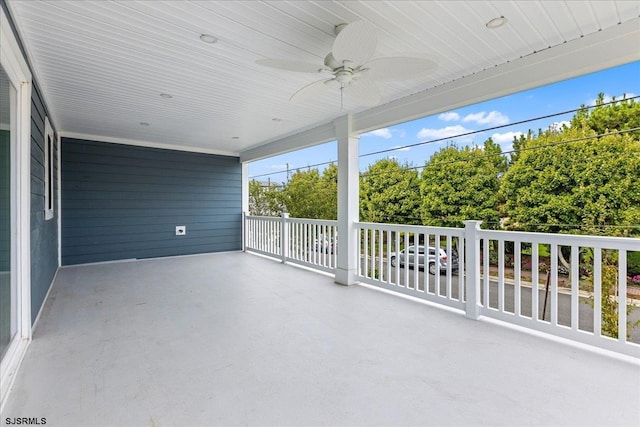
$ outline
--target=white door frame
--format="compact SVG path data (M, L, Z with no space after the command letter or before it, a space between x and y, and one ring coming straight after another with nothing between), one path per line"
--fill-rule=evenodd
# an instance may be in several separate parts
M0 364L0 395L2 399L0 409L5 405L6 398L31 339L31 324L30 237L30 171L31 143L30 138L32 77L26 62L23 57L4 11L0 8L0 63L16 91L16 96L13 100L12 110L16 113L15 122L15 134L11 133L12 177L14 181L11 191L12 207L12 271L17 281L17 321L16 336L10 344Z

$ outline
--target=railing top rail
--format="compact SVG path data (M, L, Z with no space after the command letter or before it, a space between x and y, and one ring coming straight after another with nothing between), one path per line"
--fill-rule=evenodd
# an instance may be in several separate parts
M287 217L286 220L287 222L304 224L327 225L336 226L338 221L334 220L311 219L309 218L297 218ZM275 221L282 221L282 216L256 216L246 215L245 218L254 220Z
M460 228L412 225L392 224L381 223L357 222L356 225L363 228L373 228L386 231L397 231L413 233L447 235L463 237L464 235L464 229Z
M307 224L322 225L327 225L336 226L338 221L334 220L322 220L318 219L298 218L288 218L287 221L293 223Z
M494 240L501 240L547 244L551 243L565 245L578 245L582 247L594 247L606 249L622 249L640 251L640 238L598 236L544 233L495 230L479 230L478 236L482 238L486 238Z
M246 215L245 218L248 219L259 220L274 221L278 221L282 219L283 218L279 216L273 217L275 216L256 216Z

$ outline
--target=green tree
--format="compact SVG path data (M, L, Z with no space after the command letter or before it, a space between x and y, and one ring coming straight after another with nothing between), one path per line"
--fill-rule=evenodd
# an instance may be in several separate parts
M265 183L254 180L249 181L249 211L250 215L267 216L279 216L283 211L283 206L281 200L281 190L279 185L270 183Z
M513 144L513 151L510 155L508 162L509 166L517 162L520 153L522 149L525 145L527 140L532 137L532 132L530 129L526 137L524 134L519 136L518 137L514 136L512 144Z
M420 224L418 212L420 204L420 198L419 194L420 186L418 172L405 165L401 165L394 159L382 159L369 166L360 179L360 212L361 220L366 222L412 224Z
M337 166L333 164L326 168L322 175L317 169L312 169L308 171L299 171L293 174L291 178L282 191L282 199L287 211L291 217L302 218L327 219L337 219Z
M600 138L588 123L588 117L583 115L580 120L574 118L572 126L559 129L550 129L528 138L516 161L502 178L500 192L505 201L503 212L508 218L509 228L529 231L625 235L638 234L637 228L607 228L606 225L636 225L640 223L640 141L631 134L611 135Z
M603 134L611 131L622 130L626 130L640 127L640 103L633 99L624 98L617 101L613 96L611 104L603 105L605 101L604 94L600 93L595 103L596 107L588 110L583 104L571 121L572 127L579 126L583 123L598 134ZM631 132L636 138L640 138L640 130Z
M436 153L427 161L421 175L420 193L422 197L421 210L422 221L426 225L461 227L464 220L482 220L488 228L497 228L500 221L498 192L499 188L499 177L507 169L507 161L501 154L501 148L489 138L482 147L466 147L460 148L454 145L447 146Z
M337 165L332 163L322 172L318 189L319 218L333 220L337 219L337 188L338 170Z
M601 297L600 301L601 309L601 330L603 335L608 336L615 339L619 338L619 326L618 322L620 309L618 301L618 266L605 263L602 267L601 280ZM640 320L633 321L627 320L627 330L626 338L630 338L632 329L636 327L640 324ZM633 309L633 305L627 303L626 310L628 320ZM595 305L594 294L590 296L589 303L593 308ZM594 280L591 276L590 280Z

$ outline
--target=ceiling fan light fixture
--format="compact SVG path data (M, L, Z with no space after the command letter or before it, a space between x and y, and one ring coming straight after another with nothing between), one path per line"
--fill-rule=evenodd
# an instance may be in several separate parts
M495 29L500 27L506 24L508 19L503 16L501 16L496 18L492 19L485 24L488 29Z
M199 36L201 41L209 44L213 44L217 42L218 40L217 38L211 35L207 34L203 34Z
M286 59L258 59L256 64L289 71L311 73L328 72L331 76L310 83L295 92L290 98L290 102L301 102L321 96L328 90L339 90L341 110L344 110L344 99L352 99L361 106L373 107L380 104L382 98L378 87L374 84L373 80L394 81L412 78L435 68L435 63L426 59L402 56L392 57L384 57L373 59L377 44L376 28L370 23L363 21L356 21L349 24L340 24L335 27L336 35L331 51L324 57L324 67L318 68L314 64Z

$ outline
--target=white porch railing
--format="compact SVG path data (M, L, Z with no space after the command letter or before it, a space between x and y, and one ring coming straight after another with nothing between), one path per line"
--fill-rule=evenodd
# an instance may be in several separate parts
M265 255L283 257L283 249L285 246L283 243L283 228L284 220L277 217L249 216L245 216L244 231L244 249Z
M634 356L640 358L640 339L633 343L629 337L639 309L627 298L627 253L640 251L640 239L536 233L477 230L482 259L475 266L481 277L481 315L512 323L573 340ZM567 254L568 270L560 263L562 252ZM512 246L511 255L506 253L506 246ZM629 317L628 312L634 314L632 321ZM492 268L492 258L496 265Z
M337 263L337 221L291 218L285 214L281 217L267 217L245 216L245 230L244 245L246 250L278 258L283 262L289 262L310 267L327 272L334 273Z
M366 223L357 223L357 277L359 281L461 310L470 318L488 317L640 358L640 333L630 340L633 323L640 318L640 308L627 295L627 254L640 251L640 239L481 230L477 221L468 221L465 229ZM288 218L284 215L278 218L246 216L244 241L246 250L279 258L283 262L291 262L334 273L337 265L337 221ZM569 269L565 269L562 259L566 259Z
M407 294L463 310L465 306L464 293L464 229L365 223L358 223L359 242L358 251L359 266L358 277L361 282L372 284L394 291ZM441 249L446 253L448 258L457 263L455 270L453 262L445 262L446 268L441 269L439 265L442 261L438 260ZM434 265L437 274L429 274L430 265ZM433 258L428 252L434 251Z

